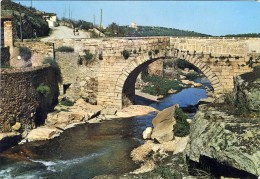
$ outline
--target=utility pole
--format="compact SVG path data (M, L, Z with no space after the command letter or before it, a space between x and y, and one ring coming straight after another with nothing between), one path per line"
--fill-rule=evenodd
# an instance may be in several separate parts
M102 26L102 10L101 8L101 12L100 25L100 30Z
M71 20L70 15L70 3L69 6L69 20Z
M95 27L95 15L92 17L94 17L93 28Z
M32 0L31 1L31 10L32 8Z
M23 43L22 27L22 23L21 12L20 1L19 3L19 7L20 21L20 38Z

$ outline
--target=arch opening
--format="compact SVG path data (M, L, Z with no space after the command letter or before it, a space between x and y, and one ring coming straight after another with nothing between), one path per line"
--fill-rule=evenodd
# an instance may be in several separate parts
M162 57L145 61L142 63L137 63L134 69L133 70L133 66L130 65L126 67L123 71L124 76L127 74L126 78L122 86L118 85L116 86L121 87L121 94L118 95L122 97L122 102L121 107L125 107L135 103L135 83L138 76L144 69L148 67L148 65L152 63L157 60L162 59L177 58L179 58L174 56L172 57ZM219 80L217 76L211 71L210 67L197 58L192 58L189 56L190 58L180 58L192 64L200 70L202 74L204 74L207 79L209 80L212 87L212 91L214 92L215 87L219 87ZM126 71L130 72L131 73L125 73Z

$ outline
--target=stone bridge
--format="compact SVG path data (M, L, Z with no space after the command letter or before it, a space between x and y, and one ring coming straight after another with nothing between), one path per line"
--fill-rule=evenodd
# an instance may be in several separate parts
M74 54L70 56L60 53L56 53L56 59L61 68L64 80L63 84L74 84L72 88L77 89L75 95L83 96L90 91L96 91L96 98L97 104L110 107L122 108L124 103L133 102L135 91L135 81L140 72L145 69L148 65L157 60L162 59L178 58L183 59L193 64L200 69L209 80L214 90L214 95L219 95L231 91L233 87L233 77L251 71L252 63L259 63L260 43L260 38L217 38L159 37L149 37L147 38L115 38L93 39L58 40L54 42L56 47L64 45L73 46L75 50ZM84 50L89 50L94 55L94 59L81 65L77 63L78 58L82 55ZM89 79L93 79L96 83L96 88L86 90ZM125 50L129 52L129 58L125 58L122 52ZM71 59L76 58L76 60Z

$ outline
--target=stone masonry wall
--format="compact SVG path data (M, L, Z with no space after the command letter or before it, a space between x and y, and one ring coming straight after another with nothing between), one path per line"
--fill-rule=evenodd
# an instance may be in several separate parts
M91 103L92 104L96 104L97 93L98 91L97 87L98 83L97 78L99 71L100 68L99 61L95 60L91 61L87 63L83 59L83 64L80 65L78 62L79 58L79 53L60 52L56 52L56 61L59 66L61 71L62 81L60 84L60 94L64 95L64 97L66 97L72 100L77 100L78 98L82 98Z
M35 67L19 69L7 69L1 70L1 83L0 90L1 94L0 105L0 132L8 132L12 131L12 126L17 122L21 123L21 128L19 132L27 131L35 127L35 125L42 123L47 111L50 110L57 101L58 95L58 85L55 71L52 67L46 66L40 67ZM36 89L41 83L50 87L50 93L46 96L43 95L36 91Z

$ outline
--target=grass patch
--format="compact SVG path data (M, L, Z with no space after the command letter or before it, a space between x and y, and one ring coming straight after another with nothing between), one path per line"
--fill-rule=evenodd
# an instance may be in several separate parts
M175 80L164 78L166 77L152 76L147 76L143 78L144 83L145 82L149 82L150 84L149 86L145 86L142 91L145 93L147 93L153 95L167 95L167 94L170 89L177 90L181 90L183 87L179 85L180 83L180 82Z
M60 104L64 106L73 106L74 104L75 103L68 99L64 99L60 101Z

